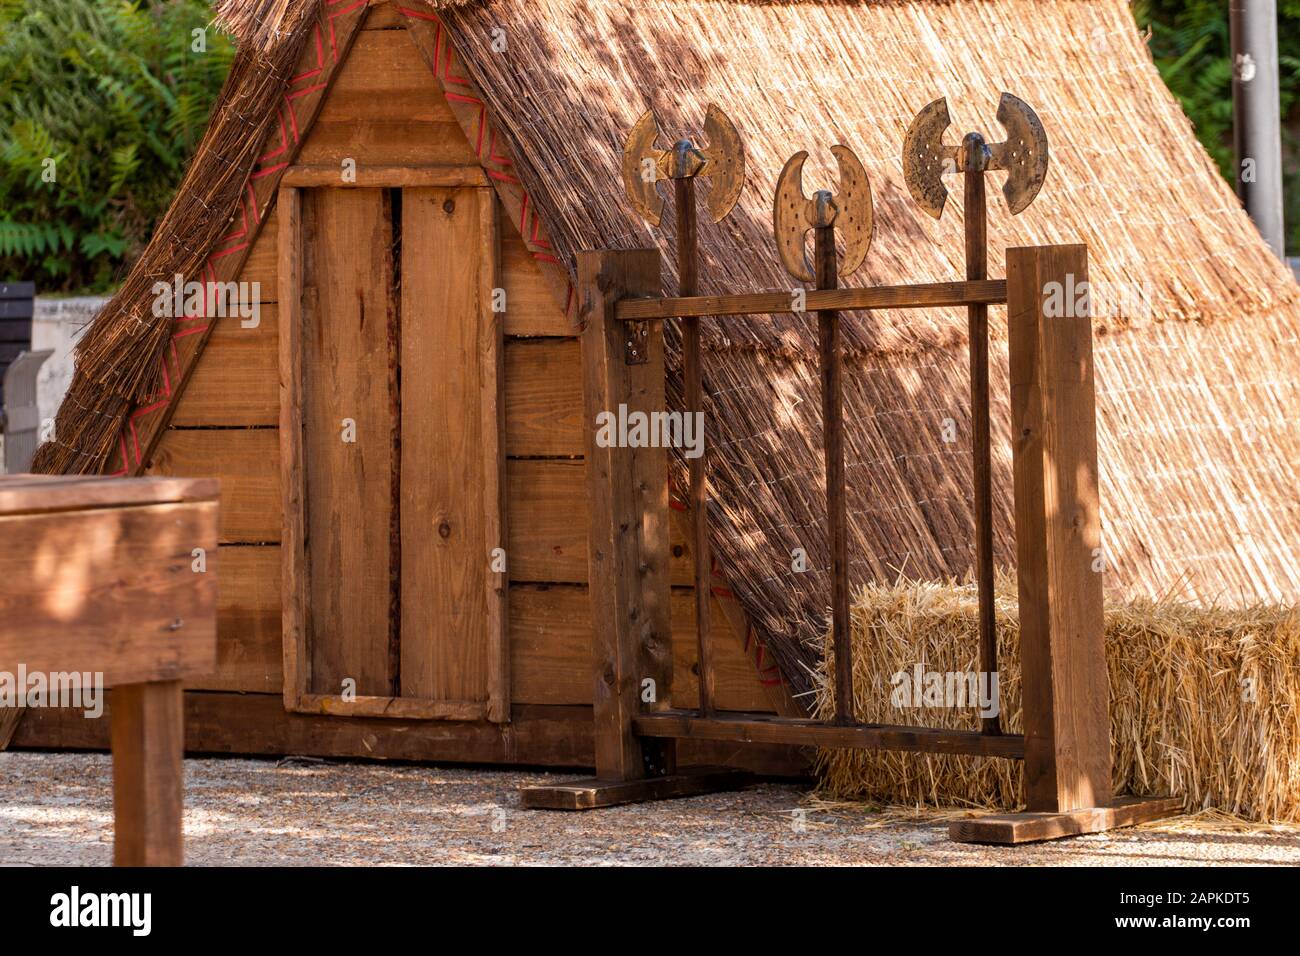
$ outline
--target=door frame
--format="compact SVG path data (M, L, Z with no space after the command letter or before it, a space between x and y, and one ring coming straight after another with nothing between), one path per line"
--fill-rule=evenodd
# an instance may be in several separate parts
M342 182L338 167L292 167L282 176L276 204L279 217L277 264L279 318L280 427L280 486L283 511L281 540L283 685L284 707L289 712L351 716L510 722L510 690L508 618L508 572L490 566L487 578L488 700L466 701L359 695L349 701L338 695L311 693L311 634L306 508L302 346L301 335L303 280L302 188L476 187L480 219L479 359L481 388L482 450L485 459L483 499L486 528L486 561L493 548L507 548L504 436L504 312L492 312L493 292L501 286L500 247L496 197L480 167L428 167L359 168L354 182Z

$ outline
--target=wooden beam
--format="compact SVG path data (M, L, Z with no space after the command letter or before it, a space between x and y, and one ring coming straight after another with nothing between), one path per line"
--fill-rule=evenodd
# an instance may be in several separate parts
M588 500L590 512L589 545L596 761L597 777L608 780L634 780L646 775L646 752L632 731L631 719L641 711L642 681L653 680L657 699L666 703L671 681L671 636L667 514L668 479L666 449L625 449L600 443L596 417L619 412L620 406L642 411L665 410L662 327L654 322L646 341L646 363L627 365L623 329L612 320L614 303L627 295L658 293L660 280L660 258L657 250L580 252L578 256L579 294L584 330L582 338Z
M121 685L113 689L114 705L110 715L113 759L114 866L180 866L183 861L182 817L183 807L182 761L183 739L182 683L178 680Z
M1024 739L1018 735L986 736L978 732L889 725L836 725L809 719L795 719L746 714L701 718L691 712L673 711L639 716L632 721L635 732L641 736L732 741L845 749L865 749L986 756L1019 759L1024 755Z
M481 166L443 165L413 166L373 166L357 165L352 179L344 180L341 165L294 165L285 170L280 181L281 187L392 188L425 187L488 187L489 181Z
M998 844L1020 844L1102 832L1182 813L1182 798L1156 797L1125 797L1114 800L1109 806L1055 813L1037 812L986 816L950 823L949 836L955 842Z
M753 775L743 770L721 767L693 766L668 775L628 781L614 781L592 778L565 783L520 787L520 804L525 809L541 809L575 811L595 809L645 801L679 798L739 789L753 781Z
M330 757L562 767L577 771L593 767L593 721L591 706L513 705L508 728L485 721L468 722L340 717L286 711L279 693L188 692L184 694L186 752L278 756L290 754ZM86 720L82 708L29 708L13 739L14 749L107 750L114 691L106 694L106 719ZM742 748L721 741L686 741L678 749L698 764L741 766L758 773L791 776L806 775L809 764L805 750L781 746L752 745Z
M482 701L458 701L403 697L361 696L348 700L339 695L303 694L299 699L296 711L303 713L315 713L347 717L379 717L401 719L476 721L487 719L489 705Z
M1007 249L1008 321L1014 481L1014 510L1018 565L1026 798L1029 811L1062 812L1107 806L1111 798L1111 743L1103 627L1103 596L1091 320L1082 291L1087 288L1087 246L1069 245Z
M1007 282L1001 280L971 281L807 291L803 313L838 310L846 311L871 309L949 307L977 304L999 304L1006 301ZM793 293L780 291L748 294L657 298L629 298L617 304L613 313L619 321L639 321L676 317L735 315L795 314Z

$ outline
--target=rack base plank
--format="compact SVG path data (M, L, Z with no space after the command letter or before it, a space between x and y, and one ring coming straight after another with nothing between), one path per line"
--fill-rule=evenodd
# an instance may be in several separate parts
M668 775L631 780L607 780L588 778L562 784L525 787L520 789L521 806L526 809L542 809L575 811L596 809L640 802L687 797L740 789L753 781L753 775L746 771L723 767L695 766L681 768L676 772Z
M1102 832L1143 823L1182 813L1182 799L1169 797L1126 797L1117 799L1109 806L1061 812L1033 812L989 816L954 822L949 826L949 836L954 842L1011 845L1038 842Z
M1024 737L1017 735L983 735L978 732L917 727L867 724L834 725L811 719L770 717L762 714L740 714L702 719L692 712L667 712L640 716L633 719L634 730L641 736L856 749L865 749L970 755L1022 759L1024 754Z

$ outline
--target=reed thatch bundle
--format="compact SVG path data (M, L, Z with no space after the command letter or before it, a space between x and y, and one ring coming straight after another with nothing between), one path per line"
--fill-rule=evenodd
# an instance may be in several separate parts
M1188 810L1215 809L1260 822L1300 822L1300 610L1294 607L1202 608L1168 600L1109 605L1105 617L1115 791L1140 795L1169 794L1182 797ZM862 588L852 608L856 716L867 722L979 729L975 709L926 706L894 706L892 676L921 664L926 672L968 672L978 670L977 599L973 588L948 582L899 582ZM948 756L823 750L818 759L821 792L828 797L912 804L1010 810L1022 808L1023 762ZM1004 730L1022 732L1015 581L1006 575L998 581L997 604L1001 714ZM816 711L827 716L834 712L833 672L826 663L817 676Z

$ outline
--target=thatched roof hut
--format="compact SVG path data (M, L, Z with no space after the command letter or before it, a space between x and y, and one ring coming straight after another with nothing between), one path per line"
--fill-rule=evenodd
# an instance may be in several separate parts
M997 138L997 93L1007 89L1034 106L1048 130L1053 166L1035 204L1013 219L995 197L989 209L993 274L1007 245L1086 241L1094 290L1100 455L1108 588L1116 597L1176 593L1205 602L1293 601L1300 597L1300 507L1295 496L1300 458L1300 296L1293 278L1264 245L1161 81L1124 0L958 0L954 2L747 2L732 0L404 0L397 12L436 24L458 56L458 82L475 91L529 204L517 218L548 253L559 297L579 249L672 244L670 229L650 231L628 208L617 173L622 137L643 109L654 107L669 133L695 130L711 101L735 119L746 145L749 178L737 209L723 224L701 226L703 292L790 288L771 241L769 210L776 175L790 152L809 149L808 183L830 179L829 145L848 143L863 160L873 185L877 221L873 249L849 285L947 280L962 276L960 208L934 223L913 204L903 184L900 155L904 130L921 105L947 95L957 135L972 128ZM794 318L753 317L710 324L706 341L714 547L731 587L796 688L805 688L829 601L821 483L815 326ZM240 210L297 59L311 41L321 0L225 0L216 6L242 47L204 145L150 247L83 343L74 386L37 466L52 472L144 467L135 414L157 398L170 340L143 306L155 277L196 273ZM851 560L855 580L964 575L972 563L970 471L966 441L944 442L945 421L969 435L964 314L954 312L854 314L847 322L846 408ZM995 529L999 561L1013 560L1004 316L993 311ZM795 548L808 552L809 571L791 569Z

